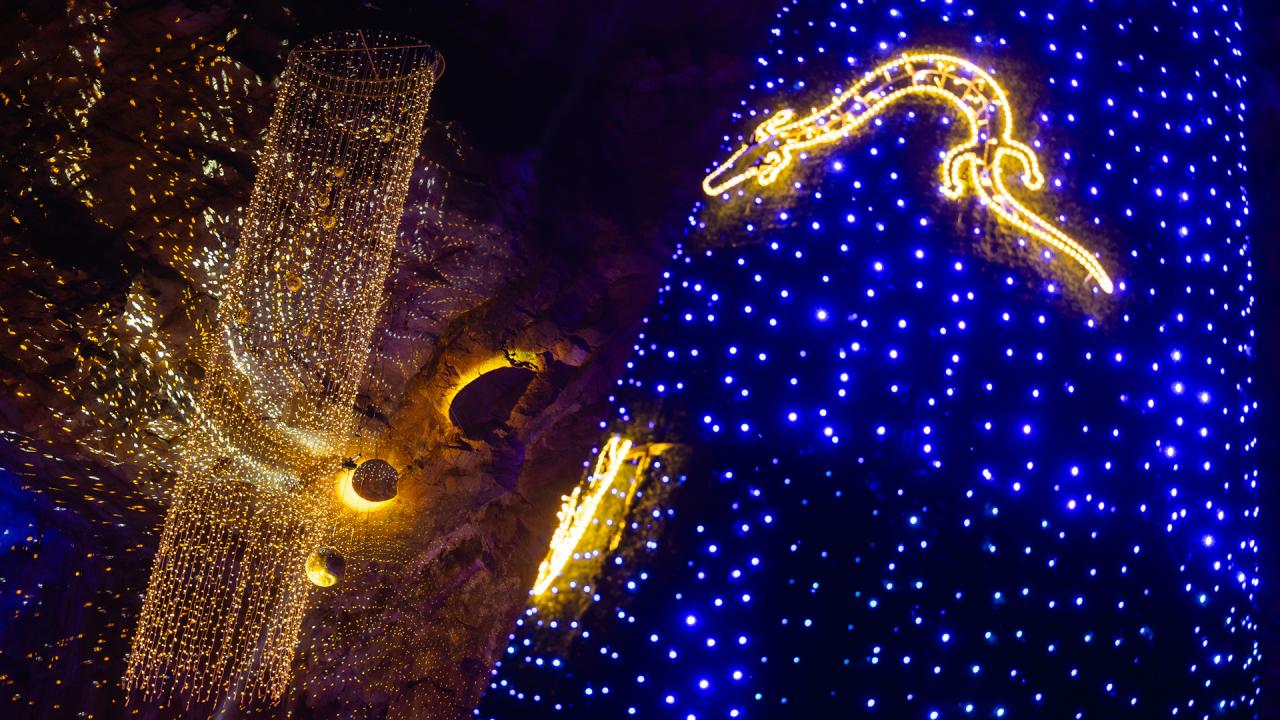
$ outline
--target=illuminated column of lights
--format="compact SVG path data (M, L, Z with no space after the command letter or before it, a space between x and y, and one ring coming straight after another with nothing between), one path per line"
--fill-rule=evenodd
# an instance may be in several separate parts
M969 60L939 53L917 52L904 54L864 72L848 90L837 92L829 103L798 118L790 107L778 110L756 127L750 142L744 144L702 181L705 194L719 196L753 178L761 187L772 183L797 159L805 159L809 151L849 139L869 123L909 99L934 99L949 107L967 123L969 133L943 155L943 194L953 200L961 198L969 187L1003 221L1059 251L1086 270L1106 294L1114 292L1114 283L1095 256L1071 237L1015 199L1003 180L1008 170L1018 171L1020 181L1028 190L1042 190L1045 181L1035 152L1014 137L1014 118L1006 91L991 75Z
M339 518L334 482L358 424L353 402L364 371L414 159L417 154L431 90L443 66L438 54L411 38L391 34L355 32L322 36L292 51L284 74L241 236L220 301L215 335L178 477L124 679L125 688L149 696L174 695L187 701L275 699L285 690L308 592L304 561Z

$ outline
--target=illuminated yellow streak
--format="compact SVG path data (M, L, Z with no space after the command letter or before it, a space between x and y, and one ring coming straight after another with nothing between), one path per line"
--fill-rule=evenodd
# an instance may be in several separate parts
M549 589L573 554L583 535L590 526L601 503L607 494L627 458L633 443L615 434L608 441L598 456L594 470L586 486L580 485L564 498L563 505L557 516L560 521L551 541L548 555L541 564L532 591L533 596L541 595Z
M650 443L634 449L627 459L639 455L635 472L624 496L622 510L617 514L620 521L609 543L609 550L614 552L618 547L626 528L625 520L628 516L638 488L656 457L676 446L670 443Z
M958 111L970 126L967 138L949 149L943 156L943 194L951 200L960 200L967 185L1002 220L1039 241L1064 253L1086 271L1106 294L1114 293L1114 283L1099 261L1074 239L1017 201L1004 183L1005 160L1012 159L1018 167L1020 180L1028 190L1041 191L1045 182L1034 150L1014 138L1013 117L1006 93L991 75L967 60L942 53L905 54L864 74L853 87L835 96L831 102L798 119L790 107L780 110L756 126L752 142L743 145L703 180L704 193L714 197L754 178L760 186L770 185L796 159L805 159L807 150L846 139L901 100L914 97L939 100Z

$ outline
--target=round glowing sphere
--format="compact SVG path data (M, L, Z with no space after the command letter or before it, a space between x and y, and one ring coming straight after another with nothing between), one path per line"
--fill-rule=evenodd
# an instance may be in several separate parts
M380 459L371 459L359 465L355 470L352 477L352 488L359 497L365 500L373 502L382 502L394 498L397 494L397 472L389 463Z
M345 558L335 549L331 547L319 547L312 551L306 562L306 573L309 580L315 585L321 587L330 587L341 580L345 570Z

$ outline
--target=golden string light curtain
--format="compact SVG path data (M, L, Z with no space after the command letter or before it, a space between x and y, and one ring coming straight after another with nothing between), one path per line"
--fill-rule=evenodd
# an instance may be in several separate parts
M286 688L308 593L306 562L336 521L334 485L359 423L353 404L363 375L430 96L444 65L438 53L410 37L368 31L323 35L290 52L238 246L229 271L194 421L183 449L179 473L124 678L125 689L149 697L175 696L188 702L278 699Z

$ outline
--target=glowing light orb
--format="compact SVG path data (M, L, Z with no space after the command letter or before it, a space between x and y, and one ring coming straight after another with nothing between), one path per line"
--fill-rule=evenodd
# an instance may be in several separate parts
M352 474L351 485L353 492L363 500L373 503L382 503L396 497L398 476L396 470L386 461L379 459L371 459L359 465Z
M357 512L366 513L376 511L383 508L392 503L394 499L383 501L370 501L360 496L353 486L354 473L350 471L344 471L338 475L335 485L335 492L341 502L348 508Z
M331 587L341 580L345 571L345 559L336 549L329 547L321 547L314 550L307 559L305 569L308 580L313 584L319 587Z

